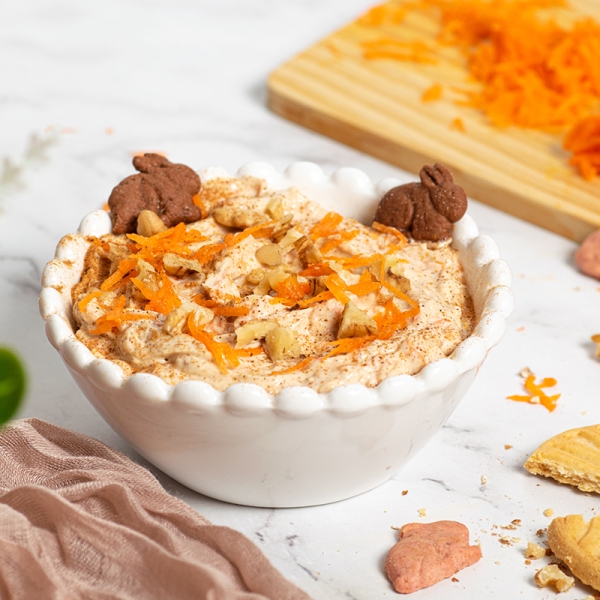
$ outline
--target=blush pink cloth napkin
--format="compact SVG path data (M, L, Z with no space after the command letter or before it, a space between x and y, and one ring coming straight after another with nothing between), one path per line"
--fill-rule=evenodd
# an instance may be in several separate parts
M0 431L0 598L14 600L148 600L266 600L310 600L306 594L288 581L274 568L254 543L235 530L213 525L183 502L169 495L149 472L99 441L35 419L14 422Z

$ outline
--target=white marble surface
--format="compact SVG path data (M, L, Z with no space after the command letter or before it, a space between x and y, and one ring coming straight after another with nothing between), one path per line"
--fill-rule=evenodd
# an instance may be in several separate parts
M401 171L278 118L265 107L265 78L278 64L369 7L368 0L201 0L107 0L82 3L74 0L25 0L4 5L0 28L0 155L23 167L12 182L0 185L0 343L14 347L24 357L31 377L28 396L20 417L34 416L95 437L141 461L89 406L47 340L37 308L40 273L62 234L75 230L83 214L102 206L115 183L131 172L131 152L157 149L172 159L198 168L217 163L232 171L248 161L265 160L282 169L293 160L313 160L329 171L345 165L361 168L374 179L400 175ZM468 395L440 433L405 470L373 492L333 505L303 509L269 510L228 505L195 494L154 469L166 489L215 522L238 528L256 542L279 569L317 600L392 598L395 594L382 572L383 560L397 533L391 528L412 521L455 519L465 523L482 546L484 560L457 575L458 583L447 580L414 596L421 599L550 598L555 593L535 587L533 576L541 561L526 567L522 549L549 520L542 511L552 507L558 515L582 512L591 517L599 499L527 474L521 464L542 440L565 429L600 422L600 369L589 335L600 331L600 283L578 274L573 265L574 243L472 201L470 210L484 232L493 236L513 271L516 308L503 341L492 351ZM518 372L527 365L540 377L556 377L561 398L553 414L538 406L509 402L505 397L522 391ZM30 136L51 130L54 142L45 149L46 162L25 157ZM515 531L492 529L518 518L523 525ZM520 538L513 546L501 545L496 532ZM590 589L577 586L565 598L584 598ZM419 517L419 508L427 508L427 517Z

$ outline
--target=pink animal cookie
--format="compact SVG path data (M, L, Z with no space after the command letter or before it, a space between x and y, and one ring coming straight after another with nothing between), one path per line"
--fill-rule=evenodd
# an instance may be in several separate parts
M575 255L575 261L580 271L587 275L600 279L600 228L588 236L577 251Z
M412 523L403 526L399 532L399 541L389 552L385 562L385 571L397 592L407 594L432 585L453 575L458 571L477 562L482 556L480 546L469 546L469 531L463 524L453 521L440 521L428 524Z

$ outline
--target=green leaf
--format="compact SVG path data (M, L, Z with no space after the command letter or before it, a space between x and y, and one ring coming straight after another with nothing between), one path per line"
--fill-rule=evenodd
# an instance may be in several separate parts
M26 380L25 373L20 361L14 353L6 348L0 348L0 424L7 422L16 412L24 395L26 384Z

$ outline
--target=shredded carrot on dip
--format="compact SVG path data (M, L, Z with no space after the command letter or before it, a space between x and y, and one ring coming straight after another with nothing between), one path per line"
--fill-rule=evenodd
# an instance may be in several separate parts
M466 132L466 126L465 128L464 121L460 118L455 118L450 124L450 128L461 132L464 133Z
M533 404L541 404L550 412L554 411L556 407L556 403L561 394L549 396L545 393L544 388L554 387L557 383L556 379L552 378L544 378L541 383L535 384L535 375L529 374L526 378L524 384L525 389L529 395L512 395L507 397L507 399L520 402L525 402Z
M196 324L193 313L190 313L187 320L189 330L192 336L203 344L212 355L221 373L228 374L228 366L235 367L239 365L239 357L235 350L228 344L224 342L219 342L215 340L213 336L204 330Z
M516 126L560 133L575 126L565 141L565 148L581 141L592 149L576 152L570 162L577 167L584 178L591 179L600 171L600 152L590 137L588 117L600 109L600 23L588 16L582 16L572 11L565 0L424 0L400 4L407 11L418 11L432 17L440 26L436 44L430 48L422 40L408 41L389 37L391 29L385 28L386 36L361 42L365 60L391 59L421 63L447 60L445 48L453 45L464 54L464 66L471 89L466 92L466 100L456 103L480 109L496 127ZM386 3L372 9L357 23L371 29L390 21L399 4ZM423 102L438 99L443 91L435 84L422 95ZM463 131L455 119L452 126ZM600 117L595 115L592 122Z

